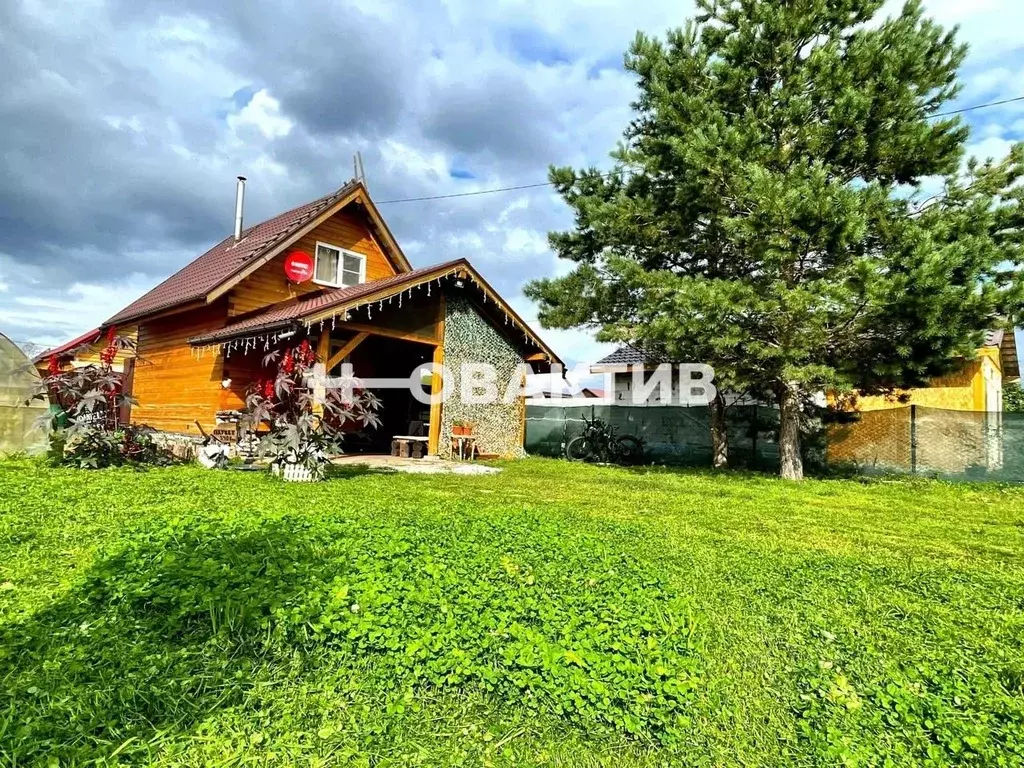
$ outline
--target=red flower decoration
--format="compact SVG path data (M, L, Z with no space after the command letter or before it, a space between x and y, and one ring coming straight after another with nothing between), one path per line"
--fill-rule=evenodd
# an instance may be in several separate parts
M48 361L48 372L49 376L55 376L59 374L61 369L61 365L57 355L51 355Z

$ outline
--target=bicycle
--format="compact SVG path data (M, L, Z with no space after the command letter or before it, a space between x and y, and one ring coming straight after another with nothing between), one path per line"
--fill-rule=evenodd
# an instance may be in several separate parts
M590 420L583 416L585 425L583 434L568 442L565 449L566 458L571 461L592 461L622 464L635 464L643 461L644 447L642 439L630 435L616 436L616 428L599 418Z

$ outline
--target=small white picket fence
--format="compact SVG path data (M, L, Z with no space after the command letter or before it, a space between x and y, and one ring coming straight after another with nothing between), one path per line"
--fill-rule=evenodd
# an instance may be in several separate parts
M315 479L311 470L301 465L295 464L285 464L283 471L283 480L290 482L313 482ZM282 475L280 465L275 465L271 468L274 474L280 476Z

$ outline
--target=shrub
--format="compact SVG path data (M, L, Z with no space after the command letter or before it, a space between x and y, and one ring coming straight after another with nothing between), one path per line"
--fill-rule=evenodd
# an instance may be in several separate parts
M358 380L351 379L340 389L326 389L319 398L309 383L317 362L315 353L306 339L298 347L272 351L263 360L264 367L276 366L274 378L254 383L247 394L246 408L253 425L267 425L270 431L261 441L260 454L271 456L271 465L298 464L310 470L315 477L323 479L331 456L342 452L343 430L345 425L354 422L364 426L378 426L380 422L376 414L381 402L376 396L360 387Z
M167 464L173 461L172 454L153 443L150 428L119 425L119 413L123 407L137 404L130 392L124 391L122 375L113 370L113 362L120 350L135 350L131 339L117 335L115 327L110 327L106 337L106 345L100 353L100 363L65 370L57 356L50 356L47 374L41 381L40 389L31 395L31 400L48 400L60 409L54 413L47 414L44 418L51 430L51 455L54 461L84 468L100 468L125 464Z
M125 465L167 465L175 463L176 459L171 451L156 443L153 438L153 430L149 427L132 425L110 430L94 427L69 428L62 433L59 454L61 463L92 469Z

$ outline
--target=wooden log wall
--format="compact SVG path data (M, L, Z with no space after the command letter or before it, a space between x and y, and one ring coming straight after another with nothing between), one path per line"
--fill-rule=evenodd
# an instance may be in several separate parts
M366 257L366 281L378 280L395 274L396 270L383 252L375 238L360 215L346 210L335 215L277 256L231 291L229 295L229 316L236 316L324 288L311 280L299 285L291 284L284 274L284 263L288 254L295 250L303 251L315 259L317 241L358 253Z
M223 327L227 317L227 301L219 301L212 305L140 324L138 342L138 359L135 367L133 393L139 404L132 409L132 422L171 432L198 434L194 421L198 419L207 431L214 427L214 414L221 407L223 370L223 356L212 350L197 354L187 341L191 337Z

